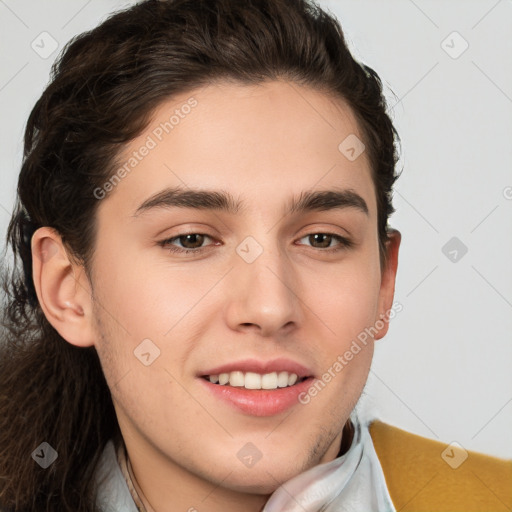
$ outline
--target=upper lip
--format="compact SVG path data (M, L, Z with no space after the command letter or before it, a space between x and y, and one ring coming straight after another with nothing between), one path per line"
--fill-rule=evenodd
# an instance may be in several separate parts
M222 373L229 373L233 371L252 372L262 374L285 371L289 373L294 373L300 378L313 376L313 372L301 364L286 358L279 358L267 361L261 361L253 359L247 359L228 363L200 372L200 376L218 375Z

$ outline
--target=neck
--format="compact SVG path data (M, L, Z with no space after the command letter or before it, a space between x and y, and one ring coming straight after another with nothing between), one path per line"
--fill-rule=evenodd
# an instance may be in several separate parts
M227 512L243 510L248 510L256 512L261 512L270 495L251 495L229 492L226 493L224 489L219 486L210 489L204 492L204 497L198 500L194 492L194 497L182 495L176 496L171 505L164 506L161 502L153 505L143 492L128 458L127 463L127 468L135 493L132 492L132 497L138 508L139 512L166 512L170 510L181 510L189 512L198 512L202 509L201 505L208 498L208 512Z
M143 473L139 474L132 466L123 441L121 439L124 461L121 467L134 501L140 512L165 512L170 509L191 512L199 512L204 501L208 499L208 512L227 512L243 510L257 512L262 511L270 495L266 494L247 494L234 491L222 486L222 481L215 485L200 479L195 475L181 471L180 485L175 488L171 507L165 496L160 499L151 496L149 500L143 490L156 486L145 481ZM354 427L349 419L342 430L340 449L328 459L332 460L345 454L349 449L352 443L354 434ZM169 484L161 487L170 490ZM192 489L191 494L186 491Z

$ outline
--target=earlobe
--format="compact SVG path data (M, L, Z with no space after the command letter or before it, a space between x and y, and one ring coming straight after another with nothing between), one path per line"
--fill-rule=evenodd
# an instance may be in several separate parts
M94 339L92 325L92 301L90 291L90 284L82 266L78 265L72 261L60 236L54 229L47 227L41 227L34 233L31 243L32 251L33 279L39 303L46 318L65 340L74 345L81 347L94 346Z
M387 250L387 263L382 272L381 281L381 286L379 294L378 317L375 322L378 332L375 336L375 340L380 339L386 335L389 325L389 318L393 303L398 262L398 256L401 239L401 233L395 229L389 230L389 238L386 244Z

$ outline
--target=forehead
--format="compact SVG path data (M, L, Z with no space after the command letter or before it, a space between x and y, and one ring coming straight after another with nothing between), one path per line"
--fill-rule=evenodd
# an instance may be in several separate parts
M124 169L123 176L115 186L107 202L124 202L133 212L146 197L165 187L183 187L230 190L235 196L243 199L247 208L265 203L270 209L291 195L295 196L305 190L326 189L330 187L354 189L364 197L369 206L370 214L374 216L375 202L369 164L365 150L356 158L347 149L361 151L363 138L353 113L344 101L310 88L283 81L273 81L255 85L221 82L183 93L161 103L153 113L151 121L143 132L126 146L117 159L116 169Z

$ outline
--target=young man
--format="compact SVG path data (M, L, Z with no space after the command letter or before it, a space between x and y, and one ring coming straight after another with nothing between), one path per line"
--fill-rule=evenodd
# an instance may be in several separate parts
M395 177L395 131L386 113L378 76L352 59L336 21L306 1L146 1L106 21L68 47L50 85L31 114L26 135L26 155L20 176L19 202L8 233L15 252L25 265L12 289L11 332L25 334L19 349L6 352L1 369L9 365L15 376L1 376L3 451L0 503L9 510L236 511L489 510L512 502L510 463L473 453L464 462L455 448L448 455L460 464L448 464L442 453L446 446L377 422L362 422L353 411L366 382L375 344L385 333L397 304L393 300L401 234L387 226ZM34 325L30 344L20 350L30 335L20 327L20 310Z

